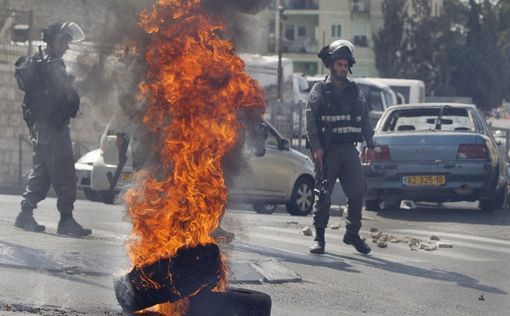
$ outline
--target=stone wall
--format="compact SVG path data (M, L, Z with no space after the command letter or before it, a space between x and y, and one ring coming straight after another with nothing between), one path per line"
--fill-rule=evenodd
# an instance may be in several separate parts
M18 90L13 75L12 71L8 71L13 67L6 67L4 66L0 68L0 185L10 184L14 184L18 182L19 136L27 132L23 128L22 122L23 122L20 111L20 106L21 94ZM23 147L27 148L28 144L24 143Z

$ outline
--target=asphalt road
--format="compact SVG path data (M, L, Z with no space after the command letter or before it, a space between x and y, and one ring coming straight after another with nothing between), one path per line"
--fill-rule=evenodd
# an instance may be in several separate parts
M472 203L457 203L438 208L434 205L418 205L418 209L374 212L366 212L362 234L367 237L374 252L366 257L356 253L352 248L341 243L345 225L339 211L334 211L326 235L328 252L324 255L313 255L307 252L314 236L305 236L301 231L311 224L311 217L292 217L280 209L274 215L260 215L242 206L232 206L226 216L223 226L237 235L232 243L222 245L222 252L228 256L231 270L231 286L251 289L269 294L272 300L272 315L507 315L510 308L510 276L508 265L510 258L510 210L501 210L485 215ZM125 272L129 265L123 244L131 227L122 206L111 206L80 200L76 204L76 217L84 226L94 228L93 237L80 239L63 237L55 234L58 217L53 198L44 201L36 211L37 220L48 227L47 233L41 234L25 232L12 226L18 210L20 197L0 195L0 310L0 315L122 315L121 310L114 296L112 275ZM439 237L441 243L451 244L453 248L440 248L430 251L420 249L412 250L406 242L388 243L386 248L379 248L371 240L369 231L372 228L397 238L412 237L425 242L433 235ZM260 274L242 275L248 266Z

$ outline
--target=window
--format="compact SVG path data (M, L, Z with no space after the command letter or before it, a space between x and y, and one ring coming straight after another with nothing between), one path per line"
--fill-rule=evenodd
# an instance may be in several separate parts
M401 130L426 131L434 130L449 131L463 131L468 132L477 130L476 126L472 118L467 109L457 108L448 108L444 107L442 113L440 108L405 109L392 112L391 116L386 121L383 130L388 132ZM437 120L441 111L441 121Z
M333 24L335 25L331 25L331 37L336 38L340 38L341 36L341 25L339 24Z
M306 27L304 26L298 26L297 33L297 37L299 38L306 37Z
M289 40L294 40L295 38L294 25L286 25L285 28L285 38Z
M266 146L266 148L271 148L278 149L278 139L277 137L271 129L269 129L269 132L268 137L265 144Z

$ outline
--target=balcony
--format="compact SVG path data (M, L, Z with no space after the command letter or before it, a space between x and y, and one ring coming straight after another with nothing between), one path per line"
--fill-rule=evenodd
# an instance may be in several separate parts
M303 38L301 39L290 40L288 39L284 39L282 49L283 53L289 54L316 54L319 49L318 41L312 38ZM269 52L272 53L277 53L277 44L275 38L270 38L268 42Z
M287 10L318 10L319 8L319 0L282 0L283 4ZM269 5L269 9L276 9L278 2L278 0L273 0Z
M286 9L291 10L318 10L319 8L319 0L283 0Z

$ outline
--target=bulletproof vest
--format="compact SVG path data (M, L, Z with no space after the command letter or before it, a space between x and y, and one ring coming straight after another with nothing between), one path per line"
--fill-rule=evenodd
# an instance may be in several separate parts
M48 121L56 128L60 128L68 124L70 119L70 116L67 110L67 101L64 97L62 89L51 79L55 77L51 72L50 63L60 63L65 69L65 66L60 58L54 58L45 55L41 66L36 73L36 80L33 81L30 87L25 90L24 102L27 108L31 111L35 122Z
M362 109L358 102L359 96L359 90L354 82L349 82L340 95L335 93L333 85L322 82L322 94L323 98L326 102L321 104L321 108L319 122L320 134L320 140L322 144L338 144L359 142L363 141L361 130L362 122Z

